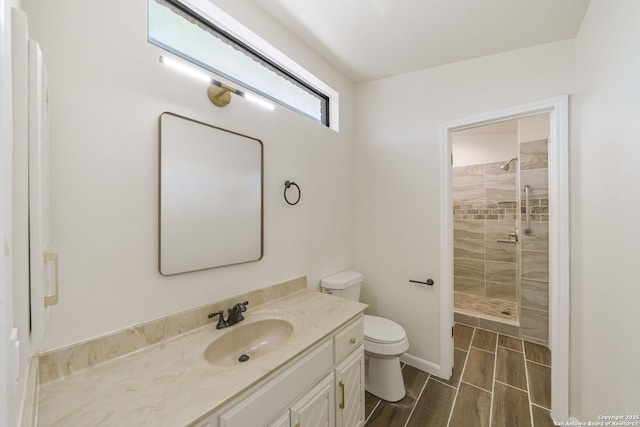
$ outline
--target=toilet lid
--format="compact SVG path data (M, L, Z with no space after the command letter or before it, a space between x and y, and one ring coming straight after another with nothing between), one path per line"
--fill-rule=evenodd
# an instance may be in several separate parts
M368 315L364 315L364 331L365 339L370 341L384 344L389 343L394 343L405 339L406 335L405 330L398 324L388 319L380 317Z

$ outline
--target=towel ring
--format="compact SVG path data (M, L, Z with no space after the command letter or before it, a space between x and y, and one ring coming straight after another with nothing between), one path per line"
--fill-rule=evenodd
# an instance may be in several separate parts
M284 184L285 185L284 192L284 198L286 202L290 205L295 205L300 201L301 195L301 191L299 186L294 182L293 182L286 180ZM298 192L298 196L295 202L290 202L287 196L287 191L291 186L295 186L297 188Z

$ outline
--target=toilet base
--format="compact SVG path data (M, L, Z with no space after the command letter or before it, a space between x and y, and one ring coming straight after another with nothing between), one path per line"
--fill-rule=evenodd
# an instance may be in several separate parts
M400 364L399 357L382 358L369 355L365 355L365 387L366 391L373 395L390 402L396 402L404 398L406 393Z

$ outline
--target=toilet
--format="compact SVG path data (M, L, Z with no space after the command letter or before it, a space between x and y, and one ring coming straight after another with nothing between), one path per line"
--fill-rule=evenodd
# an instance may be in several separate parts
M370 393L386 401L395 402L401 400L405 395L405 390L399 358L410 346L404 329L396 323L383 317L364 315L365 382L365 389ZM363 278L361 273L350 271L344 271L325 278L321 280L321 286L322 292L336 296L358 301Z

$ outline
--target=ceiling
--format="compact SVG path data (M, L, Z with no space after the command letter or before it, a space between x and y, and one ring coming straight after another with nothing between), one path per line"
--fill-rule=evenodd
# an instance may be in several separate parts
M540 44L575 38L590 0L286 0L251 0L310 46L355 82L362 82Z

